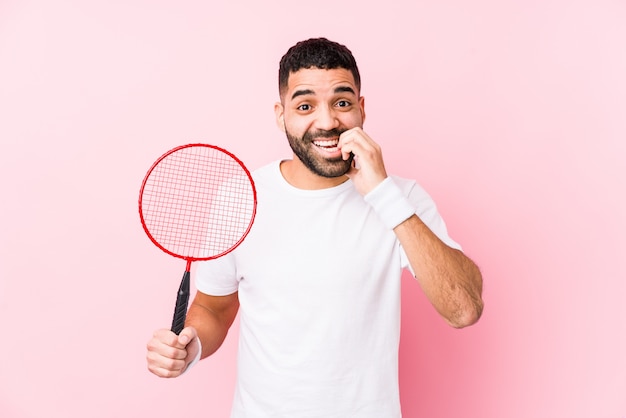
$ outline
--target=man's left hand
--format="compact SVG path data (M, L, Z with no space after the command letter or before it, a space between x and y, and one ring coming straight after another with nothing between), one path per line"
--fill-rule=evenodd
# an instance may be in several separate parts
M353 182L357 190L361 195L365 195L371 191L387 177L380 146L360 128L356 127L348 130L341 134L339 141L339 147L341 150L343 159L346 160L350 157L350 153L354 154L354 159L353 166L346 174Z

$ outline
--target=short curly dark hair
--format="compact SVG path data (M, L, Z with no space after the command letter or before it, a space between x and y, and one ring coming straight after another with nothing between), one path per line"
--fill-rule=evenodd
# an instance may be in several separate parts
M342 68L350 71L353 75L356 86L360 91L361 83L360 76L356 61L350 50L345 46L322 37L320 38L313 38L299 42L290 48L287 52L281 59L279 67L279 93L281 97L286 90L288 85L288 80L290 73L294 73L301 69L315 68L322 69L331 69Z

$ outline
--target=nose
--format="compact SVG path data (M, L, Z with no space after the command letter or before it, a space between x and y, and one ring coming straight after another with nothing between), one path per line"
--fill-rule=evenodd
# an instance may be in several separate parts
M317 110L316 121L315 125L317 129L324 130L329 130L339 127L339 121L336 112L332 107L326 106L320 106Z

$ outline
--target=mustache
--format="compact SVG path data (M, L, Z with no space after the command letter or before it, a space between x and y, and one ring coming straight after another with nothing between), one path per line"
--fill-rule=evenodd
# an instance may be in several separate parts
M307 131L302 138L308 141L312 141L318 138L329 138L338 137L348 129L337 128L333 128L335 129L327 130Z

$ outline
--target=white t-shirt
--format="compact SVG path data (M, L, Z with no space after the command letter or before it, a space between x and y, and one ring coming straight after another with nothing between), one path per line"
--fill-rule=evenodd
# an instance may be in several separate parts
M226 295L238 291L240 303L240 328L237 383L231 417L236 418L284 417L289 418L392 418L401 417L398 382L398 354L400 330L400 290L402 269L409 265L394 233L384 225L349 180L336 187L320 190L299 190L287 183L280 173L280 162L276 161L254 172L258 204L255 222L246 240L231 253L216 260L200 263L196 275L196 284L199 291L213 295ZM460 247L447 236L446 228L431 198L415 182L394 177L394 181L415 206L417 215L449 246Z

